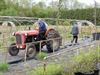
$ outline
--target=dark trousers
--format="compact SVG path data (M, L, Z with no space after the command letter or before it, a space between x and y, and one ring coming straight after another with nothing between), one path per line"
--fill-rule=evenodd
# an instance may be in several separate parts
M45 35L46 31L39 31L39 33L37 37L37 41L44 40L46 39Z
M73 43L74 41L74 39L76 44L78 40L78 35L73 35L73 40L70 42Z

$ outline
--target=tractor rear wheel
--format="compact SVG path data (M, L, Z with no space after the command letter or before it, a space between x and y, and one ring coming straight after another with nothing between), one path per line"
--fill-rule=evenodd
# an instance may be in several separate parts
M15 43L13 43L13 45L12 43L8 49L9 54L12 56L14 56L18 55L19 51L19 49L17 48Z
M53 52L53 50L56 51L60 48L60 45L61 41L59 33L55 30L50 30L47 35L47 40L50 39L52 40L47 41L46 47L47 47L48 52Z
M37 53L36 48L34 44L30 44L27 49L27 58L30 59L35 57Z

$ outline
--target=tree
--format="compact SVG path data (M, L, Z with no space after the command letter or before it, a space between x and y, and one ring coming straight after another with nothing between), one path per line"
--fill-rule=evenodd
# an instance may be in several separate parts
M41 8L45 8L46 6L45 2L41 1L32 6L36 6Z
M59 2L57 1L53 1L53 0L49 3L49 7L56 8L58 7Z
M6 9L6 7L5 0L0 0L0 11L4 9Z
M81 3L76 0L62 0L63 3L63 7L69 9L76 9L80 8L80 9L85 7L85 4Z

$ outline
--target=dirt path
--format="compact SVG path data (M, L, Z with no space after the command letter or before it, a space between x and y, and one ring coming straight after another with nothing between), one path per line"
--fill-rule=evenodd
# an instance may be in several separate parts
M100 41L96 42L98 41L93 42L95 41L91 42L91 39L86 39L88 40L81 40L79 43L79 45L68 46L70 45L68 41L67 43L66 41L65 46L62 47L59 51L52 53L48 54L48 58L47 61L50 62L55 62L55 58L56 59L58 59L56 61L59 61L63 59L64 60L66 60L71 59L69 58L77 54L77 50L72 48L78 48L86 45L93 44L93 46L96 46L98 43L100 46ZM43 65L43 61L41 64L41 61L33 59L26 62L23 62L15 64L9 65L9 71L3 74L6 75L28 75L27 69L28 71L28 69L31 70L31 68L34 68L38 66ZM14 57L11 57L8 53L7 56L7 62L20 59L20 58L24 57L24 53L25 52L21 51L18 56ZM3 54L1 55L0 53L0 62L3 58L4 60L4 55ZM67 58L66 56L67 54Z

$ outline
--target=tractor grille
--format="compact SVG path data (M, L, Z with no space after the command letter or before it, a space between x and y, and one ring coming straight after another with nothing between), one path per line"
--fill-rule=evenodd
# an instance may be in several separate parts
M16 42L17 44L21 44L22 43L21 36L22 35L17 34L16 37Z

